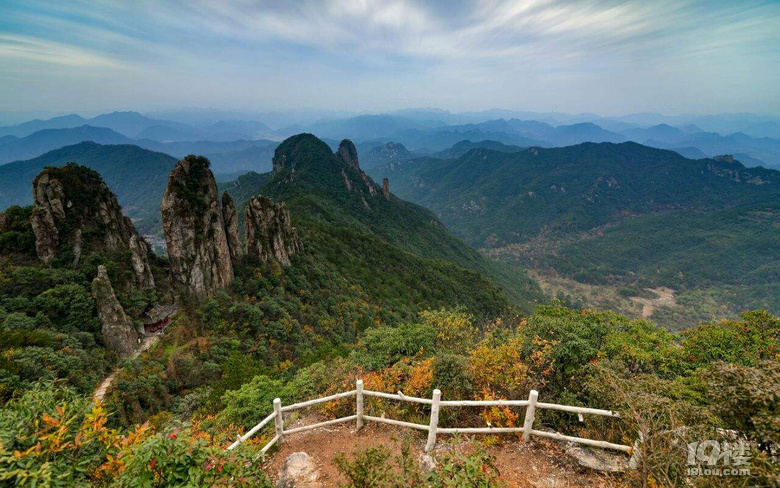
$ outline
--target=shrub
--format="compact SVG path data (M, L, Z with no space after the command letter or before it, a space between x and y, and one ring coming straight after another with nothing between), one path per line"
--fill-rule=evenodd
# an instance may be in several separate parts
M700 373L710 387L706 390L711 401L712 409L723 421L726 427L740 431L759 444L763 450L768 452L780 447L780 361L764 361L753 367L722 363L716 364Z
M396 328L383 326L366 330L358 344L358 348L353 354L353 359L368 370L377 370L395 363L405 357L411 357L419 354L429 355L435 352L435 343L437 332L432 326L423 324L403 324Z
M348 480L347 487L364 488L408 488L422 486L433 488L491 488L505 486L498 479L499 473L494 463L494 458L481 449L467 455L454 451L447 454L440 460L440 467L434 472L425 472L413 457L409 445L405 442L399 454L394 457L388 447L384 446L371 447L363 450L356 450L353 454L354 460L349 462L343 454L338 455L335 460L339 470Z
M273 485L252 458L250 448L245 445L243 450L227 451L218 446L210 446L205 439L195 438L189 429L178 429L168 433L160 433L147 437L125 456L124 467L116 483L120 487L229 487L235 486L269 488Z
M473 393L473 377L467 358L455 354L447 353L440 353L435 358L433 364L433 383L435 387L441 389L450 399L461 399L470 398Z
M423 324L432 327L436 330L436 346L437 350L459 351L465 351L471 348L478 337L478 331L473 325L474 320L473 316L465 312L465 308L459 307L453 310L442 309L434 311L424 311L419 314Z
M284 386L283 382L279 380L273 380L263 375L257 375L250 382L243 385L237 390L226 391L222 398L225 408L220 416L226 421L247 427L251 427L271 412L273 400L282 394Z

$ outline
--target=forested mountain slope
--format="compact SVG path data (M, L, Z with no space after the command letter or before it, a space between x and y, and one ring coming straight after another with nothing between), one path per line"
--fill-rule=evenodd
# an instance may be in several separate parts
M533 283L519 269L512 273L498 267L465 244L453 237L432 213L418 206L395 197L392 192L385 196L382 189L361 170L357 161L354 167L338 158L324 142L307 133L287 139L277 150L274 161L285 161L284 168L278 167L271 180L257 191L278 201L284 201L290 209L293 220L296 224L334 229L345 228L368 235L370 239L378 238L392 246L428 259L445 260L472 271L489 277L501 285L514 304L525 309L541 296ZM251 193L247 177L242 177L235 186L224 185L234 197L237 206L241 208ZM257 183L263 183L264 179L257 175Z
M494 256L515 256L528 265L552 270L583 283L620 285L665 286L680 290L708 290L708 296L698 301L709 309L701 318L719 315L718 306L726 303L729 313L751 307L780 308L777 278L780 273L780 242L775 238L780 224L780 172L759 168L746 168L729 156L691 161L673 152L632 144L588 143L564 148L533 148L512 154L476 148L458 159L441 161L420 159L378 168L371 173L377 177L388 177L399 195L432 209L454 233L473 245L490 250Z

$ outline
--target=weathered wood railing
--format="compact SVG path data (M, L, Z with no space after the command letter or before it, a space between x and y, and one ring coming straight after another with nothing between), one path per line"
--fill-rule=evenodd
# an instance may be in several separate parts
M524 442L528 442L532 435L608 449L630 452L633 447L609 442L570 436L533 429L536 409L545 409L576 413L582 418L582 414L619 417L617 412L606 410L538 402L538 392L532 389L527 400L441 400L441 392L436 388L431 399L406 396L401 392L394 394L364 390L362 380L357 380L356 389L304 402L283 406L278 398L273 401L274 411L258 424L236 440L228 449L232 450L247 440L273 420L275 424L275 435L260 451L265 454L274 444L282 441L282 436L339 423L355 421L358 430L368 421L427 431L428 437L425 450L430 451L435 447L437 434L479 434L522 433ZM439 411L441 407L469 407L472 406L505 406L526 407L523 427L438 428ZM283 413L356 395L356 414L350 416L290 429L284 429ZM364 396L431 405L430 423L426 425L379 417L364 414Z

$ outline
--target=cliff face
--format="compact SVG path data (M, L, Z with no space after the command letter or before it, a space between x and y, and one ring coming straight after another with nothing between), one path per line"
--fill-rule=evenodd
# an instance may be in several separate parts
M238 260L243 252L241 242L239 237L238 222L238 214L232 198L227 192L224 192L222 198L222 211L228 245L232 262L234 266L238 263Z
M171 173L161 208L163 226L171 267L171 275L180 292L190 297L200 300L229 285L234 278L230 248L222 209L215 180L206 157L187 156L177 164Z
M390 198L389 182L388 178L383 178L383 184L382 182L383 191L383 195L386 200L389 200Z
M135 287L143 289L154 289L154 280L149 262L149 247L145 240L139 236L131 220L123 215L115 195L111 192L98 173L88 168L71 163L61 168L47 168L38 175L33 182L34 206L31 222L36 239L36 250L40 259L48 264L55 258L71 260L74 267L80 266L81 258L93 253L119 259L123 253L129 252Z
M358 156L356 148L353 142L348 139L342 140L338 149L335 154L339 158L344 162L356 170L357 170L370 195L373 196L377 194L376 189L367 176L364 171L360 168ZM351 192L353 188L345 174L346 185ZM364 200L364 204L368 209L368 204Z
M353 167L354 169L359 170L359 164L357 151L355 146L352 141L348 139L341 140L341 142L337 151L336 150L336 155L340 158L346 163Z
M98 315L101 325L101 332L106 345L111 349L124 356L132 354L139 347L139 336L132 321L125 313L116 297L105 267L101 265L98 269L98 274L92 283L92 293L95 300Z
M245 210L245 225L247 252L250 256L255 256L266 262L274 259L283 265L290 265L290 255L303 252L303 246L295 228L292 227L289 212L284 203L276 204L271 199L257 195L249 201Z

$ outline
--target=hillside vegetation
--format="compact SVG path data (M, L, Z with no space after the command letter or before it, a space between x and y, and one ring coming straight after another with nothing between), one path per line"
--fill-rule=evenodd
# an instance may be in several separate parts
M496 257L507 258L589 284L640 288L666 286L684 293L704 292L715 306L689 309L664 319L668 325L676 327L758 306L780 311L778 280L780 244L775 237L779 228L780 172L759 168L748 168L729 158L688 160L673 152L645 147L634 143L615 144L586 144L556 149L533 148L513 154L477 148L454 160L419 159L384 166L371 171L377 177L387 176L398 195L431 208L456 235Z

